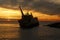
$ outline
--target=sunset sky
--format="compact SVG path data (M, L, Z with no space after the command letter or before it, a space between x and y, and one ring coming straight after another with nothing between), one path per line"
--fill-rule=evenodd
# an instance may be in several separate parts
M24 13L31 12L32 12L33 16L36 17L41 21L60 21L60 0L0 0L0 19L20 19L21 18L21 14L18 6L20 5L22 8Z

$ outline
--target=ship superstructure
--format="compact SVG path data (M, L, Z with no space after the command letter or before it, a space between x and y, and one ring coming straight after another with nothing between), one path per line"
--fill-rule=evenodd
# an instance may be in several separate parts
M18 20L19 24L21 28L30 28L35 27L39 25L39 21L38 21L37 17L33 17L32 13L30 14L27 12L25 16L20 6L19 7L19 8L21 12L22 16L21 20Z

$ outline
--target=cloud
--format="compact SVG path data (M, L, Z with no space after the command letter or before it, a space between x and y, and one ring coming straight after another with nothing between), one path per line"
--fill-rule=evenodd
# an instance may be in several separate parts
M47 14L55 14L60 15L60 0L0 0L0 4L3 5L9 6L7 5L9 5L14 8L15 7L19 4L21 5L23 9L32 10L33 10Z

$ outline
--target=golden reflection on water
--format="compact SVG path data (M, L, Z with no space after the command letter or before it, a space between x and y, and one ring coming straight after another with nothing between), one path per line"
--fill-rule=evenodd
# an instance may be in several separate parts
M20 29L16 28L12 28L14 27L10 28L0 28L0 38L3 38L1 39L6 38L19 38L19 34L21 34L17 31Z
M4 24L0 24L0 39L3 40L50 40L57 39L55 40L60 39L60 29L52 28L45 26L39 25L39 27L37 27L30 29L22 29L18 26L20 25L18 24L11 23L13 24L9 23L5 24L7 23L2 23Z
M1 26L4 27L19 27L19 25L17 24L0 24L0 28Z
M18 29L19 25L17 24L11 24L7 23L9 24L3 23L5 24L0 24L0 39L7 38L19 38L19 34L21 34L17 31L19 31L19 27Z

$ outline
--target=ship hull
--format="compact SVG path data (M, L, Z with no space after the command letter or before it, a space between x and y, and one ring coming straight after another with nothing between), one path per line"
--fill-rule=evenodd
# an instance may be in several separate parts
M31 28L39 26L39 22L37 20L32 22L31 21L29 22L24 21L20 20L18 21L21 28Z

